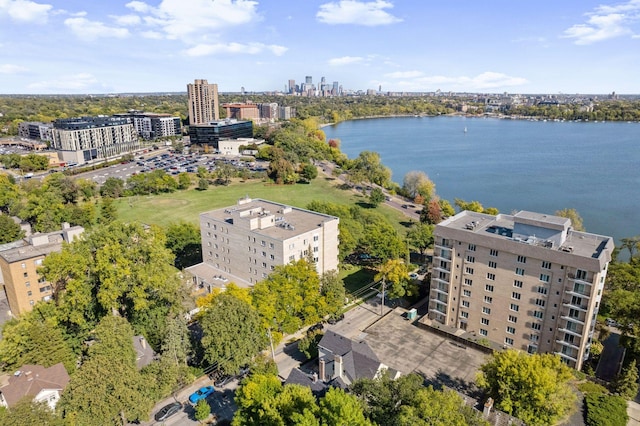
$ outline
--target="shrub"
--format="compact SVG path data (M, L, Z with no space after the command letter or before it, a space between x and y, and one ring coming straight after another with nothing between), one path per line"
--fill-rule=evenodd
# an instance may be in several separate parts
M585 395L586 417L586 426L625 426L628 420L627 409L627 404L623 397L593 393L589 393Z

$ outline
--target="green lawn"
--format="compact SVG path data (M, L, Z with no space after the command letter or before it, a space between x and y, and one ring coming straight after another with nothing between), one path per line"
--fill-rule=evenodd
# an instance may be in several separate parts
M333 179L320 176L309 184L281 185L275 185L261 181L235 182L227 186L210 186L206 191L200 191L193 189L166 194L158 195L127 197L119 199L114 202L118 212L119 219L127 222L138 221L142 223L164 226L182 220L198 224L199 213L219 208L236 205L238 199L247 196L254 198L260 198L304 208L313 200L346 204L363 203L366 199L361 195L349 190L339 189ZM388 217L397 229L402 232L407 229L400 223L407 219L400 213L386 206L380 206L376 210Z

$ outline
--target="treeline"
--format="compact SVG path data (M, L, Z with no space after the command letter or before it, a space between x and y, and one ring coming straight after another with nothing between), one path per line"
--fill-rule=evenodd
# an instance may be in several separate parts
M549 119L580 120L601 121L640 121L640 101L624 101L608 100L603 102L594 103L593 108L586 108L582 105L578 104L570 104L554 106L521 106L508 109L503 113L507 115L534 117Z

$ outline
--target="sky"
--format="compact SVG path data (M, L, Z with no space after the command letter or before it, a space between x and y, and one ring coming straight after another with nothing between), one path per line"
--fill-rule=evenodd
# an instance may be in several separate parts
M0 0L0 94L82 94L167 92L186 92L186 84L202 78L217 84L220 92L283 91L291 78L299 84L309 75L317 86L323 76L329 84L337 80L344 90L368 90L421 92L444 91L485 93L594 94L640 94L640 0L613 1L571 0L554 1L472 0L447 1L427 0Z

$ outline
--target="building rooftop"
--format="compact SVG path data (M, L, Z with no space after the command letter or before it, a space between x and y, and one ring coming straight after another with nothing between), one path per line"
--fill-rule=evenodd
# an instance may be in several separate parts
M80 226L64 227L62 230L48 233L36 233L24 239L0 245L0 256L8 263L14 263L19 261L47 255L55 251L59 251L64 241L70 242L76 236L83 232L84 228Z
M261 199L254 199L246 198L240 200L236 206L206 212L201 214L201 219L205 220L209 218L219 222L224 222L243 228L272 239L283 240L317 229L325 223L339 220L336 217Z
M525 211L521 211L513 215L500 214L496 216L468 211L464 211L440 223L437 226L506 241L511 241L556 251L560 253L568 253L581 257L598 259L602 257L604 261L609 262L614 245L612 237L577 231L572 228L570 219L557 216Z
M70 378L63 364L59 363L48 368L38 365L24 365L10 377L7 385L0 388L0 392L4 398L8 406L12 406L25 396L35 397L39 393L44 390L63 390L69 382Z

